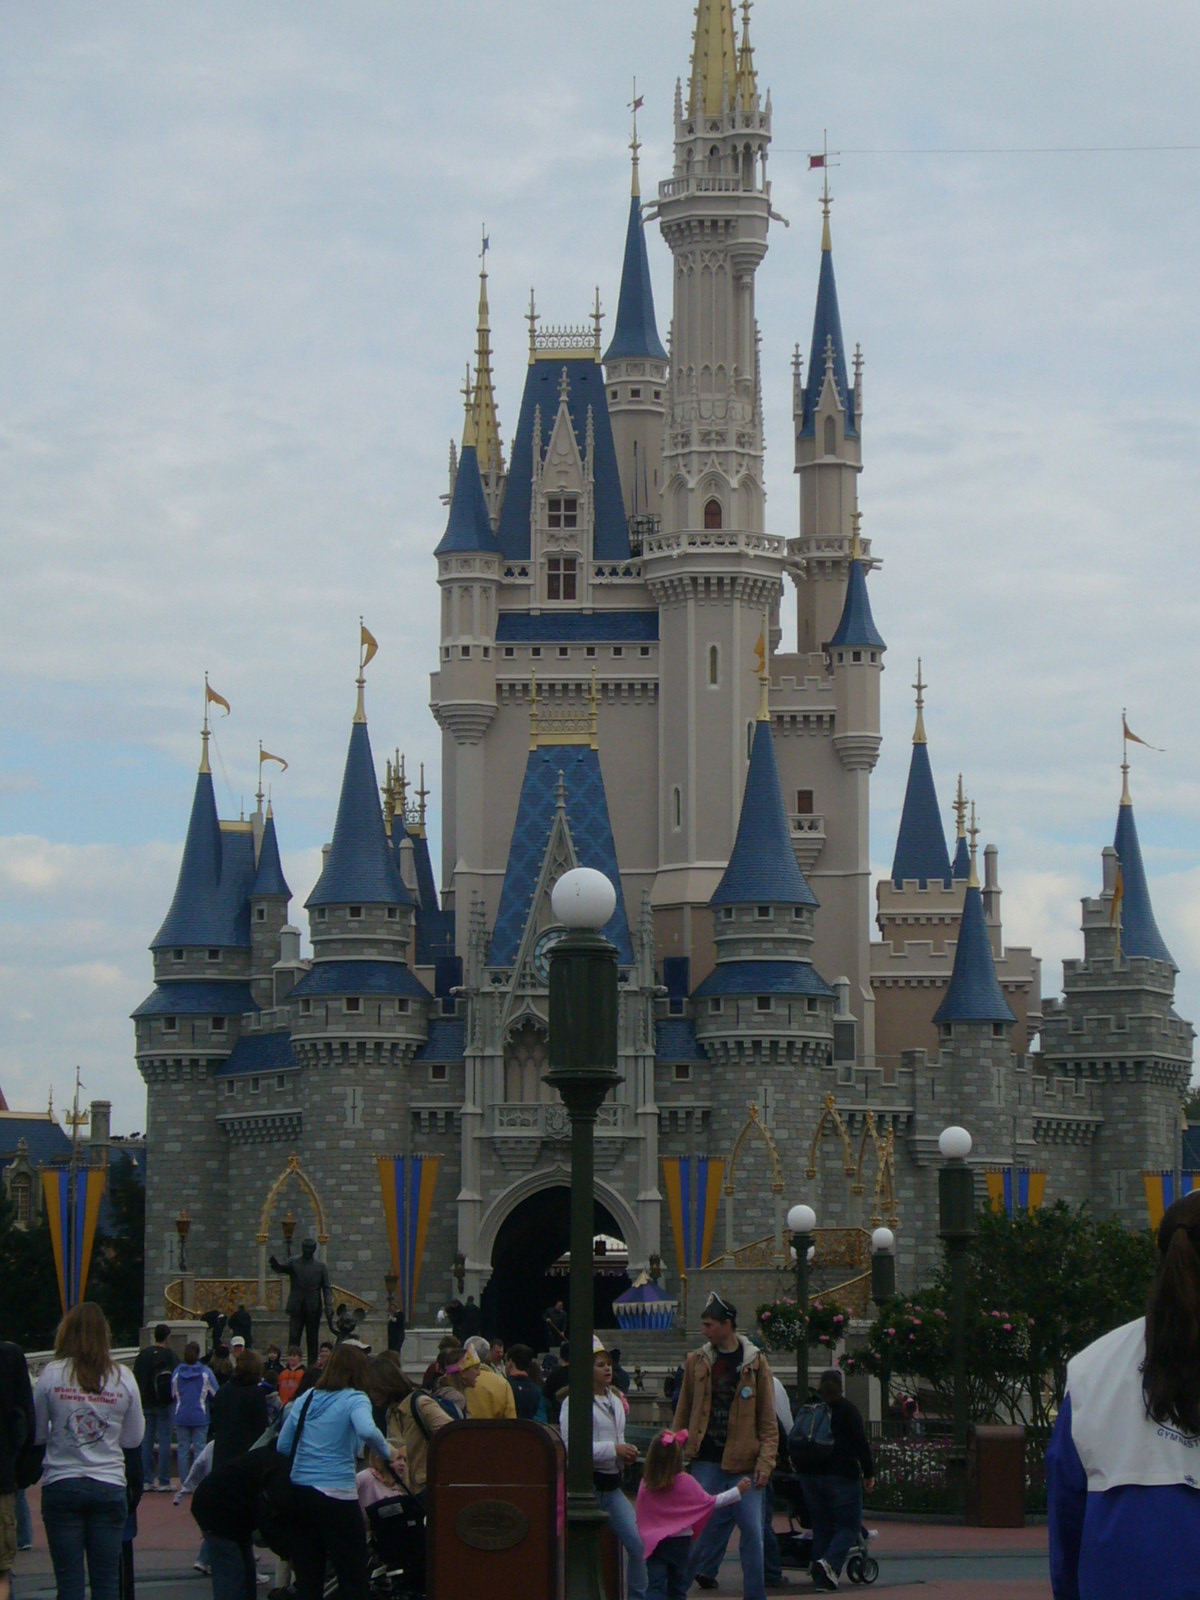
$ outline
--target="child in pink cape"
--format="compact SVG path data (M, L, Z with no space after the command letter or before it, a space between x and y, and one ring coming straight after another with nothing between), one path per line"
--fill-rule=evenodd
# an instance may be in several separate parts
M684 1600L687 1590L685 1571L693 1537L701 1532L716 1509L737 1500L751 1488L751 1478L743 1477L736 1485L714 1496L683 1470L683 1445L688 1437L687 1430L657 1434L648 1447L636 1504L637 1525L644 1544L648 1573L647 1600Z

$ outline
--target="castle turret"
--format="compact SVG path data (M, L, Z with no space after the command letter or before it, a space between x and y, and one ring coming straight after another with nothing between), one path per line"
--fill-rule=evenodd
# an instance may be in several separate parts
M1142 957L1169 964L1174 970L1178 969L1159 931L1152 908L1128 783L1128 762L1123 764L1123 787L1114 839L1119 865L1121 890L1120 909L1121 948L1127 957Z
M800 479L800 534L794 550L802 565L803 579L798 585L798 650L802 654L822 651L831 637L842 598L857 505L857 477L862 469L861 428L862 392L860 359L856 354L853 387L849 380L833 264L829 215L830 197L826 180L821 257L807 383L803 383L798 350L796 355L793 406L795 434L795 470Z
M956 882L965 881L969 876L970 864L966 833L966 816L967 804L964 792L962 773L958 777L956 796L954 807L956 818L956 844L952 867L952 880Z
M614 335L603 357L614 443L619 467L624 506L635 544L649 532L656 531L661 508L661 477L668 360L657 331L642 214L638 165L638 140L634 123L631 199Z
M644 542L642 572L660 614L661 716L659 868L653 892L657 941L663 957L692 950L696 977L708 966L704 913L731 850L758 705L758 681L748 667L755 640L762 634L768 655L776 637L785 542L764 532L761 392L755 311L755 273L766 252L771 206L765 164L770 138L770 106L760 101L746 21L739 53L730 0L699 0L687 98L677 91L674 176L659 185L658 218L674 262L674 289L661 534Z
M265 1008L274 1004L275 991L274 968L280 957L280 932L286 924L291 892L283 873L272 807L268 804L259 844L256 872L250 891L250 924L252 951L252 988L256 1002Z
M892 882L898 889L911 880L923 888L932 883L951 884L951 868L929 758L923 715L923 693L927 685L921 680L921 664L919 659L916 684L917 707L911 760L891 876Z

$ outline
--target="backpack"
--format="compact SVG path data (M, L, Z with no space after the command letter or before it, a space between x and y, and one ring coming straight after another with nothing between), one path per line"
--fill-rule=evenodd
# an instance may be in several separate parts
M448 1400L437 1393L421 1387L414 1391L408 1402L408 1410L415 1424L427 1443L431 1442L432 1432L422 1416L417 1401L420 1396L431 1400L454 1422L463 1420L463 1414Z
M812 1401L798 1408L793 1428L788 1439L788 1452L793 1465L800 1472L823 1469L831 1461L834 1450L829 1406L821 1401Z
M155 1405L161 1408L172 1406L171 1380L174 1364L166 1354L159 1356L153 1373L152 1384Z

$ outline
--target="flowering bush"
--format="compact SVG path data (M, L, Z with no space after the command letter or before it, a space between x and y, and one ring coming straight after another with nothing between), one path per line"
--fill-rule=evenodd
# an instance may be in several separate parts
M758 1334L770 1350L795 1350L800 1342L803 1315L794 1297L785 1297L778 1300L761 1304L756 1309L755 1317ZM850 1315L845 1308L830 1298L811 1300L807 1320L806 1341L809 1346L820 1346L832 1350L846 1331Z

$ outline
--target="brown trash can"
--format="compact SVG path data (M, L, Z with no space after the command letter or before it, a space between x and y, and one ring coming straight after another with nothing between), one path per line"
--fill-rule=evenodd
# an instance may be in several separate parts
M1022 1426L973 1425L968 1429L966 1471L966 1520L968 1524L985 1527L1023 1527L1025 1522L1025 1477L1024 1460L1025 1430Z
M427 1556L427 1596L448 1600L562 1600L564 1589L565 1456L561 1440L535 1422L466 1420L435 1431L429 1450Z

